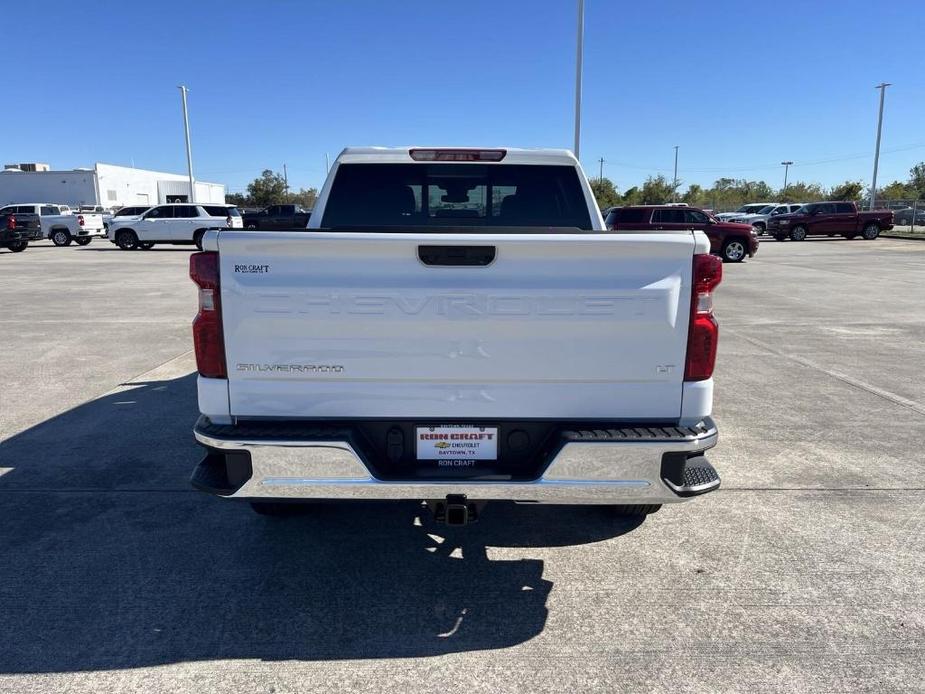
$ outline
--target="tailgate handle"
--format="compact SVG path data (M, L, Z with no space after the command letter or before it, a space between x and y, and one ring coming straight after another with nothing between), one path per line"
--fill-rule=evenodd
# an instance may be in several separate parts
M419 245L418 250L418 256L422 263L429 266L472 266L483 267L488 265L495 259L496 251L496 246L477 246Z

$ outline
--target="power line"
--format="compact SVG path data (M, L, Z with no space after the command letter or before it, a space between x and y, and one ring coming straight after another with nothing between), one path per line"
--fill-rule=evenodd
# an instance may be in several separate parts
M727 172L743 172L763 170L775 170L779 168L779 163L750 166L711 167L692 168L686 167L684 171L695 172L716 172L720 173ZM826 158L814 160L797 161L793 166L806 167L866 158L871 156L869 152L834 156ZM611 159L607 161L608 166L619 166L625 168L669 173L673 170L656 166L645 166ZM921 142L881 149L881 154L908 151L925 147L925 142Z

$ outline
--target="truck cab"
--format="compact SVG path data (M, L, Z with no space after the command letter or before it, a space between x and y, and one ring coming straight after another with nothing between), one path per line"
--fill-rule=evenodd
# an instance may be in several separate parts
M305 228L311 215L311 211L294 204L278 204L269 206L259 212L243 216L244 227L248 229L273 230L294 229Z

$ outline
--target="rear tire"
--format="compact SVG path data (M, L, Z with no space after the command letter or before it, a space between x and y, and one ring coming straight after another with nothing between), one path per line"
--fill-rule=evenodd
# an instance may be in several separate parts
M307 509L307 504L271 502L251 502L250 505L253 511L259 515L271 517L288 517L304 515Z
M64 229L52 230L51 239L55 246L61 247L71 245L72 237L69 231Z
M657 512L663 506L660 504L648 504L644 505L617 505L612 507L614 514L622 517L643 516L650 515Z
M139 241L136 233L132 230L121 230L116 233L116 245L122 250L135 250L138 246Z
M92 240L92 237L77 237L73 240L80 246L85 246L90 244Z
M880 230L879 226L875 223L870 223L864 227L862 233L862 237L866 240L874 240L880 235Z
M799 225L790 230L789 236L791 240L796 241L805 241L807 234L807 230L805 226Z
M766 227L764 223L759 222L754 225L755 228L758 235L764 235L766 232Z
M738 238L733 238L727 240L722 247L722 257L725 262L741 262L747 256L747 247L746 242Z
M28 241L25 240L14 243L8 246L9 250L14 253L18 253L24 251L28 246Z

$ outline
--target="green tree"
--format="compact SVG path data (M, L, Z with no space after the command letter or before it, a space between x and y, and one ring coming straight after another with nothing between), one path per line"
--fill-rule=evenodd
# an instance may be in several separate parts
M925 162L920 162L910 169L909 185L916 191L919 199L925 199Z
M637 205L641 203L642 198L642 194L638 187L634 186L625 191L622 197L622 204L626 206Z
M641 198L642 204L663 204L671 201L674 191L672 184L662 175L653 177L649 176L642 187Z
M917 197L917 192L911 184L907 184L900 181L894 181L878 191L878 200L896 200L913 199Z
M828 200L853 201L857 201L861 199L863 193L864 185L861 181L845 181L845 182L831 189L827 197Z
M592 179L589 182L599 207L603 210L609 207L615 206L621 204L621 198L616 188L611 180L605 177Z
M698 207L708 207L706 193L700 184L694 184L689 185L687 190L681 197L682 201L690 205Z
M770 186L764 181L755 181L747 183L750 190L750 196L751 200L759 202L766 201L773 201L774 192Z
M301 189L296 193L290 193L288 196L286 201L291 204L297 204L307 209L311 209L314 207L318 194L318 190L313 187L306 189Z
M777 197L782 202L788 202L807 203L817 201L824 199L824 192L822 188L819 184L809 184L802 182L788 183L786 191L781 191Z
M246 196L241 193L226 193L225 200L226 204L235 205L239 207L250 206Z
M720 178L715 181L713 185L706 193L706 197L709 199L711 207L718 211L727 210L733 210L742 205L745 198L744 194L737 186L735 179L729 178Z
M248 196L250 203L259 207L285 202L286 194L286 182L282 175L268 169L263 171L261 175L247 186Z

